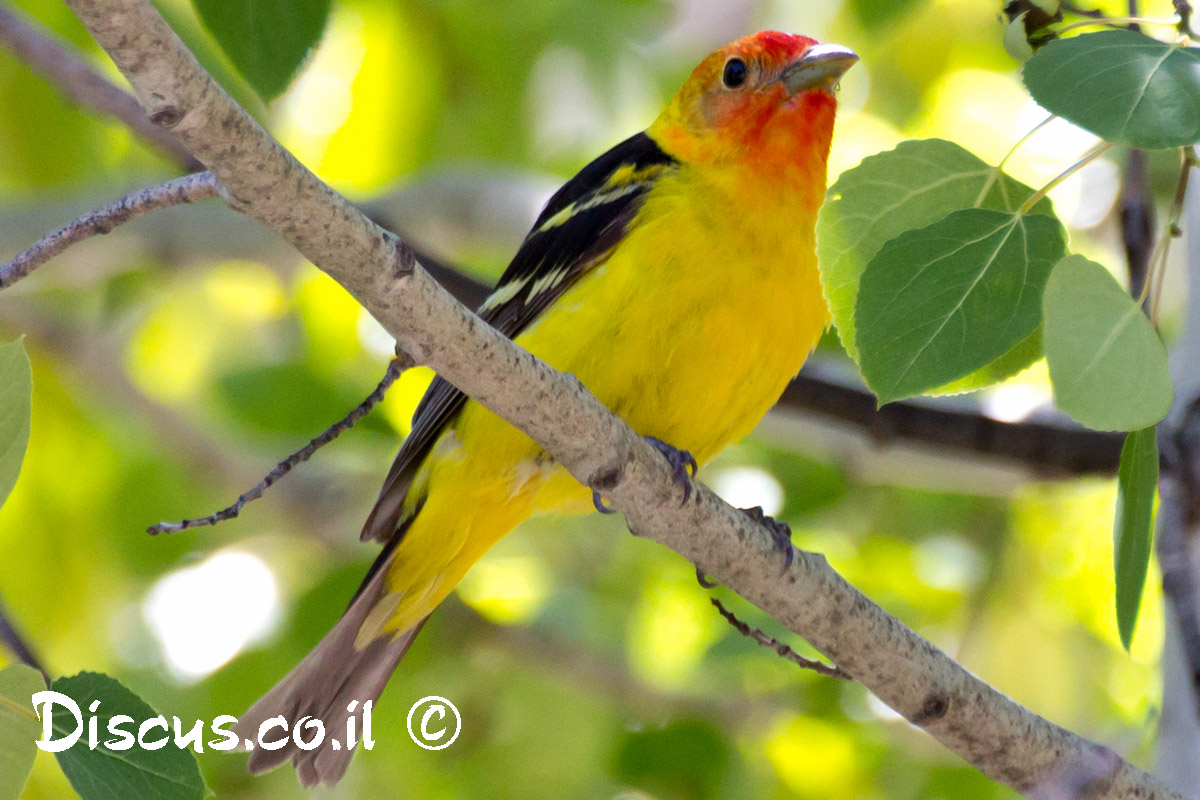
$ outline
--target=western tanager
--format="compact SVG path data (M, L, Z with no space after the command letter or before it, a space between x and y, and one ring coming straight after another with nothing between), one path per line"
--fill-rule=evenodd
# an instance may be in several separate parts
M679 469L708 459L749 432L776 401L828 324L815 258L814 225L826 187L826 163L834 122L836 84L858 57L848 49L769 30L735 41L704 59L648 130L623 141L584 168L550 199L492 294L478 310L483 319L555 368L572 373L636 431L658 442ZM517 524L539 512L580 513L593 507L592 495L529 438L440 378L426 392L362 535L386 544L341 620L303 661L240 719L236 731L253 738L261 722L281 714L290 726L307 716L322 720L331 737L345 730L349 704L376 699L426 619L482 555ZM249 769L260 773L291 758L304 785L337 782L354 751L329 745L303 751L290 742L276 750L255 749Z

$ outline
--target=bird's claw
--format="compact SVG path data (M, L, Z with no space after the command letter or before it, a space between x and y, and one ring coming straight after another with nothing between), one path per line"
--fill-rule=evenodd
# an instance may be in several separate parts
M711 580L698 565L695 569L696 578L701 587L705 589L711 589L719 586L719 583Z
M612 514L618 510L605 504L604 499L598 491L592 491L592 500L595 507L601 514Z
M673 470L673 479L675 483L682 485L684 495L682 504L686 504L692 493L691 478L695 476L699 466L691 453L685 450L680 450L669 444L656 438L647 436L646 440L667 459Z
M788 525L765 514L760 506L740 510L751 519L765 526L770 534L777 549L784 553L785 559L784 572L790 567L794 558L794 550L791 540L791 531Z

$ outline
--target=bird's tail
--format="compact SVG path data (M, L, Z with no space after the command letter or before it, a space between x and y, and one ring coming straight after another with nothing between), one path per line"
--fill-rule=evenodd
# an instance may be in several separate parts
M360 713L364 703L376 700L428 617L401 633L384 635L359 649L354 646L364 619L385 591L384 578L392 557L392 546L383 551L347 610L331 630L303 660L239 719L233 730L241 738L256 743L248 764L251 773L260 774L291 760L296 769L300 783L307 787L321 783L331 786L343 776L355 751L340 740L340 748L333 748L331 740L344 738L349 718ZM258 747L257 735L262 722L281 715L288 725L287 733L277 728L271 729L269 740L283 739L306 716L323 722L326 737L322 745L310 750L300 749L290 737L280 749L270 750ZM309 740L312 734L303 729L301 737ZM347 710L352 701L357 701L353 712Z

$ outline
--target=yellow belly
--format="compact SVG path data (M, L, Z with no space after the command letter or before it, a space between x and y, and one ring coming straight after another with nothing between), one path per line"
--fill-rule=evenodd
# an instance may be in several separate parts
M515 341L554 367L573 374L636 431L690 451L701 464L748 432L768 411L811 350L828 321L816 269L810 209L796 209L799 219L810 219L790 234L755 229L751 209L746 225L718 237L710 214L731 212L705 201L704 191L667 184L654 190L640 216L653 221L637 225L606 262L577 284ZM424 504L402 541L388 575L389 602L387 630L405 631L434 609L480 556L517 524L536 512L577 513L590 508L590 492L551 462L533 441L481 406L470 401L435 448L418 483L428 488Z

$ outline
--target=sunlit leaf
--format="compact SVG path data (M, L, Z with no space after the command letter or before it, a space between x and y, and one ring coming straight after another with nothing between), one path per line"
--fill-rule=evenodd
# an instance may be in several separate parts
M1118 629L1123 646L1128 650L1132 641L1147 573L1151 550L1153 506L1159 471L1159 458L1155 428L1147 428L1129 433L1122 449L1118 478L1118 494L1114 527L1114 559Z
M902 234L884 245L864 270L855 313L859 323L857 338L864 378L882 403L921 393L963 377L999 358L1036 331L1041 322L1041 293L1052 266L1062 257L1065 246L1063 229L1056 219L1039 214L1026 215L965 208L930 226Z
M31 704L31 695L45 688L42 676L37 670L23 664L14 664L0 671L0 777L0 800L17 800L32 768L37 751L35 742L39 737L41 726Z
M1034 99L1047 109L1111 142L1149 149L1185 146L1200 141L1200 49L1163 42L1129 30L1112 30L1052 41L1024 65L1024 81Z
M191 750L176 747L173 741L158 749L146 749L135 743L127 750L110 749L106 744L119 738L109 732L110 719L121 714L131 717L135 722L123 724L119 729L137 736L140 723L159 715L148 704L114 679L104 674L85 672L55 680L50 688L71 698L79 707L84 724L83 734L75 745L56 753L60 766L75 790L85 800L125 800L130 797L149 798L153 800L199 800L208 792ZM54 740L70 736L78 727L74 715L60 706L52 707ZM92 715L97 718L99 744L94 750L89 747L87 724ZM165 735L160 727L155 727L146 737L147 741L157 741ZM99 701L96 711L90 713L89 708L94 701Z
M264 99L274 98L284 91L310 51L319 40L329 15L331 0L192 0L196 10L206 26L244 77Z
M823 287L842 345L857 362L855 311L860 279L867 265L885 243L902 233L930 225L958 210L972 207L979 200L979 208L1015 212L1034 190L1004 175L957 144L939 139L904 141L893 150L866 158L859 166L844 173L830 189L818 221L817 234L818 251ZM955 382L948 392L970 391L1017 373L1041 356L1040 345L1033 341L1030 347L977 374ZM1048 200L1041 200L1034 209L1040 213L1053 213Z
M1137 302L1122 288L1104 267L1077 254L1065 258L1052 272L1045 289L1043 303L1045 323L1044 346L1057 406L1085 426L1100 430L1136 430L1148 427L1164 417L1171 406L1173 391L1165 347Z
M0 505L2 505L16 483L27 446L30 428L32 379L30 364L22 342L18 340L0 346Z
M852 0L850 7L861 27L868 31L875 31L895 23L913 9L917 4L916 0Z

